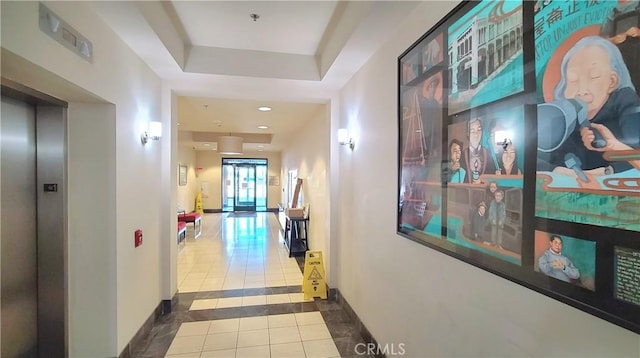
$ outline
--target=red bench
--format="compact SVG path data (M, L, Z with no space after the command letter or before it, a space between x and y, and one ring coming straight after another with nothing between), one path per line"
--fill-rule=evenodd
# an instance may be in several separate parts
M182 241L183 242L184 242L186 246L186 234L187 226L186 222L178 222L177 229L177 241L178 247Z
M178 214L178 221L180 222L189 223L193 223L194 227L194 239L200 236L202 232L202 215L196 212L193 212L185 214L182 213Z

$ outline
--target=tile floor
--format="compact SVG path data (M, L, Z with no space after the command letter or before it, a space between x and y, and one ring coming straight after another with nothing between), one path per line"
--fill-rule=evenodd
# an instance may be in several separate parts
M251 288L290 286L301 285L302 275L297 261L293 258L289 258L287 250L277 239L280 235L280 226L273 213L255 213L251 214L207 214L211 215L220 215L219 219L207 216L207 220L203 219L203 236L195 240L189 240L178 257L178 288L180 293Z
M131 354L136 357L307 357L327 358L356 356L355 345L365 343L348 314L335 301L316 299L304 301L301 291L303 258L289 258L275 213L225 213L221 214L205 214L203 218L203 234L197 239L193 240L193 227L189 224L186 243L178 255L178 303L169 314L160 317L138 351Z
M237 318L183 323L180 327L167 353L167 357L185 357L189 355L203 357L242 357L246 356L277 357L339 357L340 355L320 312L303 312L301 313Z

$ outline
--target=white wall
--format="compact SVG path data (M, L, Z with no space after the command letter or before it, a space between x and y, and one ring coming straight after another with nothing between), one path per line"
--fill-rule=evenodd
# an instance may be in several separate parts
M161 116L160 96L161 82L155 75L96 15L88 2L45 2L48 7L93 43L94 58L92 63L87 62L40 31L38 25L38 2L2 2L2 47L58 78L64 79L53 86L45 79L27 81L28 73L12 78L38 89L47 88L47 94L60 90L57 97L73 102L59 86L76 86L115 106L114 123L102 126L103 145L83 152L82 146L70 145L82 141L82 129L73 127L77 123L73 106L69 110L69 158L78 157L84 160L69 161L69 197L79 196L88 188L111 195L95 195L91 206L109 208L105 210L70 210L69 222L70 228L77 222L97 222L111 219L107 234L93 230L97 238L88 240L82 230L69 230L69 297L81 305L69 305L69 317L77 317L86 311L96 310L106 314L103 320L69 319L70 345L69 352L71 356L116 356L124 347L162 299L161 265L169 265L159 261L160 245L175 244L175 233L162 232L160 223L168 217L166 210L170 199L157 194L173 192L166 179L171 173L162 171L161 159L168 160L161 149L170 147L171 127L168 122L171 116ZM105 308L103 300L95 300L97 293L86 289L87 283L113 277L114 271L116 282L108 294L115 296L115 307L110 301ZM147 122L162 118L165 129L165 138L141 146L140 135ZM96 175L86 163L87 156L97 151L100 155L91 160L103 160L108 178L94 180ZM104 255L89 264L96 265L90 270L73 264L79 255ZM133 234L137 228L144 231L144 245L134 249ZM110 332L97 347L92 339L84 339L86 335ZM115 242L115 257L112 250Z
M70 352L82 352L87 356L99 356L105 352L112 352L116 345L116 322L113 318L116 313L116 235L115 122L115 109L114 105L78 103L71 103L68 112L68 215L69 219L68 228L69 336L71 341ZM93 213L89 217L83 213Z
M185 210L187 213L195 210L195 198L200 188L196 175L196 151L191 146L182 144L184 145L178 145L178 153L177 157L178 165L187 165L187 186L181 186L178 184L177 191L177 206ZM174 169L178 172L178 166Z
M397 57L456 4L441 2L425 2L403 23L398 31L345 86L341 93L341 126L348 127L358 133L355 150L349 155L340 155L340 236L336 242L340 247L340 261L331 265L339 271L338 287L379 343L405 343L406 356L547 356L640 357L640 336L615 325L397 235L395 231L397 208Z
M326 275L330 278L330 261L329 240L330 224L328 179L330 174L330 133L331 121L326 105L307 121L305 126L289 144L282 154L282 163L283 181L286 181L286 175L291 170L298 170L298 178L303 179L302 188L304 203L310 206L309 217L308 243L311 250L322 250Z
M208 196L203 196L203 203L204 209L220 210L222 207L222 172L221 165L223 156L214 151L197 151L196 158L196 164L203 169L198 175L197 180L198 190L203 182L207 182L209 191ZM280 176L281 166L280 152L246 152L242 155L234 155L233 158L248 158L267 159L267 163L268 169L267 176ZM267 209L276 209L280 200L280 195L283 181L281 177L280 185L275 186L267 185Z

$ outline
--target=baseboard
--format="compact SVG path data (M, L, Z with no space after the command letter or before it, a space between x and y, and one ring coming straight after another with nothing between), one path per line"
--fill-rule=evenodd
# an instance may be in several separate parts
M130 358L135 357L134 353L137 351L143 350L145 342L158 318L171 312L177 307L178 301L178 293L176 293L171 300L162 300L150 315L125 347L118 357L119 358Z
M366 344L373 345L378 348L378 343L350 305L346 299L342 295L338 289L330 288L328 292L328 299L336 302L343 310L345 312L356 328L357 331L361 336ZM374 356L379 357L387 357L383 354L379 353Z
M267 212L271 212L278 213L280 211L279 208L267 208Z
M171 300L162 300L160 306L161 304L161 316L167 315L176 309L178 304L178 294L176 293Z

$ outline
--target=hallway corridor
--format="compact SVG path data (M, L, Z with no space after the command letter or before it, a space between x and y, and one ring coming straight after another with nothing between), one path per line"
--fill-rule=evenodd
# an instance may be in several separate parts
M301 291L303 259L289 258L275 213L223 213L219 214L205 214L203 218L203 234L197 239L193 240L193 226L189 225L186 243L179 251L177 272L178 278L178 303L171 313L160 317L151 331L143 352L134 353L134 357L319 357L347 357L366 350L365 343L353 321L353 314L349 314L333 300L304 300Z

